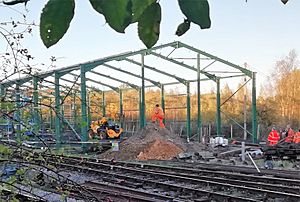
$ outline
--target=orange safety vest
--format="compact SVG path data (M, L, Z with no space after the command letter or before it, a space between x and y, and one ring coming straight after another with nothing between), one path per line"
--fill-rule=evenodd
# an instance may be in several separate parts
M295 143L300 143L300 132L296 132L298 133L295 133L293 141Z
M287 137L285 138L285 142L289 142L289 143L293 142L294 136L294 131L291 129L289 129L287 133L288 133Z
M280 139L280 137L277 131L276 130L272 130L269 134L268 137L269 145L276 145Z
M155 107L154 110L154 114L157 115L161 116L162 118L164 115L164 113L161 107Z

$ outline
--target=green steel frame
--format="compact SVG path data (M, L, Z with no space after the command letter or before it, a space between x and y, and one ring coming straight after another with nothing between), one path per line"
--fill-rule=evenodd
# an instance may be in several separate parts
M144 85L146 80L151 83L156 87L160 88L161 94L161 106L165 110L165 86L177 84L182 84L186 86L186 129L188 141L192 136L191 132L190 89L190 84L197 81L197 140L200 141L202 134L201 99L201 81L205 81L210 80L215 82L217 87L216 98L216 103L217 107L216 114L217 136L222 135L221 126L221 110L220 85L221 79L245 76L249 77L252 81L252 130L253 142L257 141L256 97L256 73L237 65L195 48L181 42L173 42L148 49L144 49L137 51L133 51L98 59L84 63L61 68L34 75L28 75L22 78L16 79L1 83L1 95L3 95L6 89L15 84L17 89L27 82L33 81L33 89L34 119L38 127L40 122L38 114L38 95L39 91L38 86L48 88L43 85L38 83L39 81L48 82L54 84L55 112L55 132L57 147L60 148L61 138L61 124L63 116L60 105L61 95L61 87L68 89L68 87L60 84L60 80L72 83L80 87L81 111L81 141L88 141L88 122L89 112L87 100L87 89L95 90L94 88L87 85L86 81L107 87L120 94L119 95L120 117L123 113L123 93L121 88L114 86L105 82L89 78L86 74L91 74L104 77L107 79L117 81L139 91L139 107L140 127L142 128L146 125L145 108L145 87L152 87ZM147 55L151 55L173 64L196 72L197 80L190 80L186 79L181 76L177 76L150 66L146 64L145 59ZM137 85L127 81L103 74L92 69L102 66L134 77L140 79L141 83ZM174 58L168 57L177 49L185 49L196 54L196 62L195 67L186 64ZM207 71L206 69L216 62L218 62L235 69L242 74L228 76L216 75L214 71ZM146 77L145 72L145 68L178 81L174 82L165 83L151 79ZM140 67L140 74L135 74L130 71L116 67L108 63L114 61L123 61L136 66ZM105 92L101 90L102 94L102 113L104 117L106 114ZM80 84L63 77L64 75L80 76ZM213 61L201 69L201 55ZM166 48L173 48L172 52L166 56L155 51ZM20 94L16 92L16 103L20 102ZM54 82L48 81L45 78L54 76ZM139 62L130 57L139 56L141 57ZM200 79L201 74L208 78ZM74 71L80 71L79 74L71 73ZM223 73L238 73L229 71ZM84 143L83 148L85 149Z

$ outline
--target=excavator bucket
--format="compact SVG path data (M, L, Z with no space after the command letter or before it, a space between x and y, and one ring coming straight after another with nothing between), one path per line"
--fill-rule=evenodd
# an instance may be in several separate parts
M123 130L124 129L120 128L119 132L114 131L113 129L109 129L107 128L106 130L108 138L118 138L120 136L123 131Z

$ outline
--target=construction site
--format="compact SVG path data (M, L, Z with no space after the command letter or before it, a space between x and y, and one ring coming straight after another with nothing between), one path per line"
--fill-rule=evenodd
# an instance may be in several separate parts
M300 142L291 140L287 141L287 137L268 137L270 130L260 128L257 116L256 73L248 69L184 43L178 41L146 49L126 52L53 70L25 75L0 83L1 107L1 179L10 186L1 188L6 192L1 199L9 201L13 197L21 201L148 201L269 201L300 201ZM236 120L222 108L238 104L243 110L243 121ZM250 90L248 100L242 103L231 101L238 92L246 92L247 86ZM226 97L221 96L221 88L227 83L236 90ZM206 99L204 93L210 90L214 95ZM19 178L33 179L30 183ZM13 179L15 183L13 188L10 183ZM243 81L241 85L234 84Z

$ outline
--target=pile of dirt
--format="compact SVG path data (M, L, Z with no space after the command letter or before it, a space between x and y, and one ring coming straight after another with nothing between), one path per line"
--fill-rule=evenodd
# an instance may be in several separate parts
M170 160L174 158L174 154L175 156L183 151L182 149L172 143L167 141L164 141L157 139L155 141L146 146L146 147L142 153L141 151L137 157L137 159L142 160Z
M137 132L133 135L124 141L120 143L119 151L115 151L109 150L103 153L98 157L106 159L125 160L169 160L175 157L180 153L188 150L188 146L184 139L180 138L179 135L170 133L170 131L164 128L160 128L152 124L151 125L147 125L144 129Z

